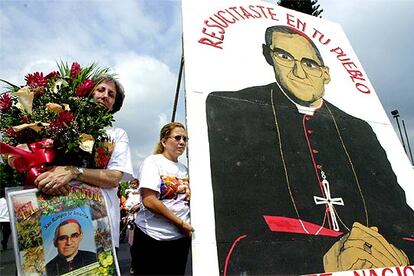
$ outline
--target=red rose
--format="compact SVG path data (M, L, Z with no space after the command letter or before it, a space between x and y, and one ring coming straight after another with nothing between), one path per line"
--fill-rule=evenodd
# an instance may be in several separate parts
M59 118L58 118L63 124L67 125L72 122L74 118L73 119L73 114L70 112L68 111L64 111L59 113Z
M74 120L73 115L71 112L67 111L63 111L59 113L58 118L57 118L53 121L50 124L50 128L55 129L60 129L64 127L65 125L66 127Z
M76 91L76 95L79 97L85 97L89 95L92 90L94 86L94 84L93 80L87 79L81 84L77 87Z
M95 167L98 168L106 168L107 164L108 165L110 159L110 155L103 147L99 147L96 149L95 158Z
M12 137L16 137L17 134L14 129L10 127L11 128L6 129L5 132L7 136Z
M20 124L23 124L28 122L29 121L29 117L26 115L24 115L20 121Z
M96 149L97 154L100 156L107 154L106 153L105 149L102 147L100 147Z
M28 74L25 78L26 81L29 86L33 88L39 87L43 87L47 84L47 80L43 75L43 73L36 72L32 74Z
M54 79L58 77L59 73L55 71L50 72L47 76L46 74L45 78L49 80L50 79Z
M70 72L70 76L71 78L75 78L79 73L81 69L80 64L76 62L73 62L71 68Z
M6 110L10 108L12 104L12 100L8 93L5 93L0 96L0 111L2 111Z

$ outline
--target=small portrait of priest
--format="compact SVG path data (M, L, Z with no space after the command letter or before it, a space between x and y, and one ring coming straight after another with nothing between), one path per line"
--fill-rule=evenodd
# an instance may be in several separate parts
M96 253L88 251L82 250L79 248L81 243L84 238L80 222L74 218L68 218L58 224L56 228L53 240L53 244L57 251L57 255L47 263L46 267L47 275L61 275L96 262L97 262Z

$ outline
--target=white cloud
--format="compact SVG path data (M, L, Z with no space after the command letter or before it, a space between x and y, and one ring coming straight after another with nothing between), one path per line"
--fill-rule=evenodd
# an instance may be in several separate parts
M411 13L414 8L414 1L396 0L391 3L385 0L345 1L339 1L318 0L324 10L322 17L341 24L377 93L387 114L397 130L390 112L391 110L398 109L406 124L410 139L414 142L414 110L411 106L414 101L414 95L412 91L411 71L414 66L411 47L413 41L411 31L414 20Z
M175 90L176 78L167 64L172 61L174 66L179 64L180 40L180 9L177 1L125 1L121 4L117 1L32 1L2 1L0 15L1 28L0 33L0 77L17 84L23 84L25 75L37 71L47 73L52 70L56 70L56 62L62 61L70 64L76 60L83 66L96 62L101 67L111 67L119 76L126 90L127 96L123 109L115 116L117 120L115 125L123 127L129 134L134 162L137 163L152 152L158 137L160 125L167 121L171 113Z
M144 156L151 154L158 139L158 135L160 128L163 124L168 122L167 118L171 112L172 103L174 98L176 77L169 69L167 65L153 58L146 56L140 56L132 52L116 56L117 63L114 67L115 71L119 74L119 78L125 89L126 93L126 98L122 109L116 116L117 121L116 125L121 127L127 130L129 137L131 146L134 151L134 162L140 163Z

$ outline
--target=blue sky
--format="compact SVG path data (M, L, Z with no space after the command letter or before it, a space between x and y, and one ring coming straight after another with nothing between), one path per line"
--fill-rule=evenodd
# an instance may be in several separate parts
M414 111L413 107L414 99L411 71L414 66L414 60L411 53L411 46L414 41L411 31L411 27L414 23L411 13L414 7L414 0L397 0L393 1L379 0L358 0L344 1L318 0L324 9L323 18L341 24L347 36L377 93L380 100L397 133L398 131L396 123L390 112L397 109L401 116L399 120L404 119L411 146L414 151Z
M0 0L0 78L9 80L16 84L23 84L25 74L37 71L47 72L55 69L55 62L61 60L69 62L78 61L82 66L95 62L104 67L110 67L117 73L126 90L126 100L123 108L116 116L115 126L123 127L128 133L132 150L135 171L143 158L152 153L158 138L158 132L161 126L170 121L181 55L181 0L125 0L121 1L109 0ZM354 0L344 1L318 0L324 10L322 17L341 24L378 95L387 113L397 108L405 122L412 143L414 143L414 96L410 71L414 68L414 60L411 55L411 44L413 40L410 29L414 22L410 13L414 10L414 0L396 0L391 2L383 0ZM184 94L182 90L176 120L184 122Z

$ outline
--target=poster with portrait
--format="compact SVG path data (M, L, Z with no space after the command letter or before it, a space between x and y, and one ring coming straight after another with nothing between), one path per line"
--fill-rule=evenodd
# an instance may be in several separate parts
M108 275L119 274L119 269L117 265L115 251L111 239L110 219L107 210L105 200L100 188L91 186L78 182L72 182L69 194L65 196L48 196L35 189L16 191L8 193L8 199L12 228L18 275Z
M341 27L336 23L297 12L263 1L195 1L184 0L182 5L183 17L186 105L189 142L189 168L192 185L191 217L195 232L193 243L193 273L213 275L289 275L328 273L338 274L358 270L362 273L413 273L414 259L414 173L375 91Z

